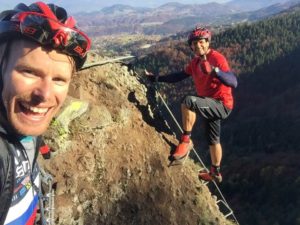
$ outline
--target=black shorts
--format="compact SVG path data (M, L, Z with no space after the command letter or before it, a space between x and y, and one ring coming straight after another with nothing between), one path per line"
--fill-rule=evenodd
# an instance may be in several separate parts
M221 120L222 120L228 117L231 112L231 110L224 106L222 102L218 100L212 98L206 97L190 96L186 96L182 102L187 108L201 116L203 118L205 130L205 134L209 145L216 144L220 143L221 125Z

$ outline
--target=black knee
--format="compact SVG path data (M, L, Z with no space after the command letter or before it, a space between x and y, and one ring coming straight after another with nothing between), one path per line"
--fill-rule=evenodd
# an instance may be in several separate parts
M196 105L196 97L194 96L187 96L183 98L182 103L184 105L189 109L193 111L195 111Z
M208 144L209 145L215 145L220 143L220 138L218 137L213 137L215 138L209 137L207 138Z

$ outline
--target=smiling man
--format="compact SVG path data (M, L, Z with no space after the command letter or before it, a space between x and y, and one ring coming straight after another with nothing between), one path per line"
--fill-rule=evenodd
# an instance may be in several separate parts
M46 130L51 120L63 103L68 91L68 87L70 82L73 69L73 61L71 57L53 50L44 49L36 43L22 39L20 40L15 40L11 46L7 61L3 75L3 81L4 85L2 93L2 97L8 120L17 133L28 135L40 135Z
M183 100L181 106L183 128L184 132L181 138L180 142L175 151L171 156L171 160L181 160L185 158L193 147L191 136L192 131L197 115L202 118L202 122L205 128L205 134L209 145L211 160L211 164L210 171L203 170L199 172L199 179L207 181L213 181L222 182L222 176L220 172L220 167L222 156L222 148L220 143L221 127L221 120L227 118L233 108L233 102L232 89L237 86L236 76L232 73L225 57L219 52L210 48L211 36L211 31L204 27L197 27L189 33L188 43L195 56L188 64L185 70L163 76L159 76L154 79L153 73L146 72L150 80L154 81L171 83L178 82L192 76L196 88L197 96L186 96Z
M27 6L21 3L12 10L3 11L0 15L0 89L1 93L0 106L0 200L0 224L27 224L34 224L37 210L40 178L39 177L39 170L36 160L42 142L39 136L45 132L54 116L59 110L65 100L73 73L81 67L85 61L87 52L90 48L90 40L85 34L76 28L74 19L68 16L66 11L62 8L52 4L47 5L41 1Z

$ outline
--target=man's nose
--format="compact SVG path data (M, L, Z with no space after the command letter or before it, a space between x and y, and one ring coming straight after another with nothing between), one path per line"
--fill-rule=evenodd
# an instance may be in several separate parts
M33 93L35 97L38 97L40 101L46 101L46 100L51 98L51 95L53 95L53 82L50 80L46 79L42 79L38 84L35 89Z

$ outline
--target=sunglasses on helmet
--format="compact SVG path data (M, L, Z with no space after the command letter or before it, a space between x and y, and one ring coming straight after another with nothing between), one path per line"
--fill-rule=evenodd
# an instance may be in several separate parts
M17 22L15 29L22 33L24 35L34 39L36 41L42 45L50 45L55 48L69 55L84 58L91 45L91 42L87 35L81 31L74 28L76 22L74 18L70 17L63 23L60 22L52 18L48 17L43 14L35 12L20 12L12 17L11 21Z

